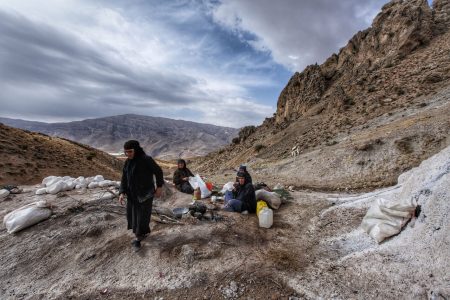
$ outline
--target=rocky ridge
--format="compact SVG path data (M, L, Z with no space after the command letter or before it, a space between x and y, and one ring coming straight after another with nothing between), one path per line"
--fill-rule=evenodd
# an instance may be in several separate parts
M237 133L237 129L172 119L128 114L116 116L64 123L48 123L0 118L0 122L19 128L43 133L53 136L57 136L83 143L104 151L115 153L123 151L123 143L130 139L139 140L147 153L155 157L170 159L181 157L192 157L206 154L227 144Z
M294 74L279 96L276 114L271 118L267 118L261 126L243 129L238 137L228 146L207 156L204 160L196 162L196 167L204 173L224 172L242 163L247 163L257 176L269 175L276 181L284 181L298 186L329 189L346 188L369 188L393 184L400 173L417 165L449 144L450 125L446 114L450 106L450 30L450 0L435 0L431 8L425 0L402 1L394 0L385 5L374 20L371 27L354 35L347 45L320 65L309 65L303 72ZM293 146L298 146L300 155L293 160L290 153ZM330 170L331 165L335 171Z

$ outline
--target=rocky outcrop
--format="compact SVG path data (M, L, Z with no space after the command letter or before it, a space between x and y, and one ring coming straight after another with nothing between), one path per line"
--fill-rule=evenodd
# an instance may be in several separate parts
M321 65L310 65L302 73L295 73L279 96L276 115L276 123L289 122L307 114L310 109L317 106L322 100L327 103L319 106L340 111L344 110L356 100L363 98L359 89L352 87L356 81L361 85L370 85L370 77L374 71L397 64L403 59L419 48L428 44L433 38L436 31L443 32L448 26L448 0L435 1L433 11L429 6L426 0L394 0L385 5L374 20L372 25L369 29L358 32L338 54L334 54Z
M196 169L203 173L217 170L226 171L244 163L254 172L258 170L260 177L255 176L256 180L270 181L322 189L353 188L371 188L393 184L400 173L418 164L423 160L436 153L450 142L448 115L450 88L450 33L448 20L450 0L436 0L431 8L425 0L394 0L385 5L368 29L358 32L338 54L332 54L322 65L310 65L302 72L295 73L279 96L277 110L273 117L267 119L243 140L213 153L198 161ZM290 157L293 146L300 154L294 158Z
M434 0L433 3L433 16L435 23L435 32L436 34L440 34L445 32L449 29L450 25L450 0Z

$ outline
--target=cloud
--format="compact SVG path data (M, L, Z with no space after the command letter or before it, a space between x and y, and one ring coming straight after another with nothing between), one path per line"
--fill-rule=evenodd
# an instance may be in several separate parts
M331 1L327 0L304 1L292 0L277 1L267 0L259 0L255 6L255 1L249 0L228 0L222 2L212 10L212 16L217 23L244 37L244 33L250 33L254 36L248 40L249 45L260 51L266 51L270 53L275 61L294 71L301 71L308 64L320 63L341 47L358 31L367 27L386 0L372 0L368 1L348 0Z
M366 26L381 4L378 0L364 1L349 0L335 1L297 1L293 0L273 1L228 0L222 2L215 0L134 1L112 0L47 0L45 6L37 1L19 0L4 0L0 4L0 116L45 121L67 121L129 113L167 117L234 127L261 123L264 118L272 115L275 111L277 97L294 70L300 70L306 65L326 58L356 32Z
M178 117L172 112L187 109L199 112L190 120L237 127L259 122L274 110L274 106L259 104L249 96L249 88L261 85L274 85L266 78L243 73L235 75L223 69L233 69L233 63L224 64L223 68L198 64L199 58L186 53L199 53L204 60L203 51L214 51L215 46L201 40L191 43L164 28L161 24L138 21L133 23L115 10L108 8L95 11L93 20L83 26L77 22L77 26L55 26L38 19L29 18L15 11L0 10L0 85L3 116L53 121L67 120L127 113ZM258 112L247 113L252 107L258 107ZM235 109L236 105L247 105L239 109ZM178 118L190 119L180 114Z

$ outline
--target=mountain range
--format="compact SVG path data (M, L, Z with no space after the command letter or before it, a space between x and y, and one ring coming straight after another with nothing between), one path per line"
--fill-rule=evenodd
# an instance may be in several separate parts
M168 159L192 157L204 155L231 142L232 138L238 133L238 129L165 118L129 114L62 123L48 123L5 118L0 118L0 122L14 127L42 133L52 136L56 136L79 142L110 153L122 153L124 141L132 139L138 140L149 155L163 159Z

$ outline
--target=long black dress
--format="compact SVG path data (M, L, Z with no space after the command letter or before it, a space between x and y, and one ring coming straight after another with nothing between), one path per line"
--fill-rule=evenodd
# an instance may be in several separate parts
M163 174L162 170L151 157L142 153L134 158L126 160L123 170L122 178L119 193L125 193L127 196L127 215L128 229L132 229L133 233L137 236L141 236L150 233L150 226L149 226L152 209L153 199L155 191L154 175L156 179L156 186L161 188L164 183Z

